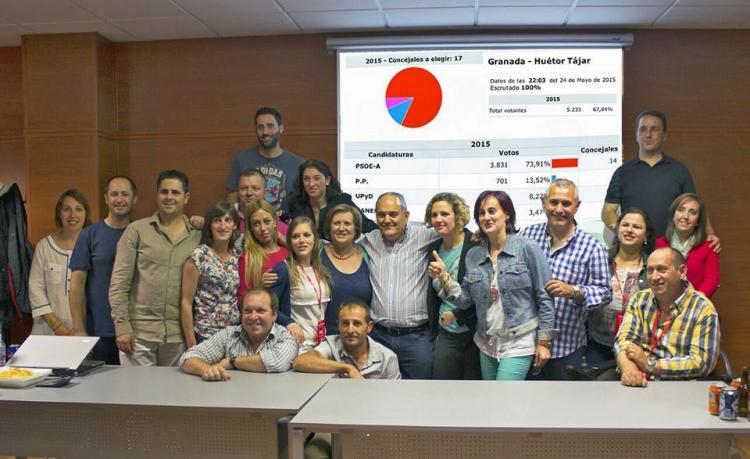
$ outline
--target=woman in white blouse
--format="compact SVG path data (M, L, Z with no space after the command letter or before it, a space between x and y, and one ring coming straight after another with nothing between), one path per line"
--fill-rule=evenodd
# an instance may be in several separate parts
M62 193L56 204L55 213L55 223L58 230L42 238L36 245L29 278L30 301L34 320L31 334L44 335L71 335L72 322L68 298L70 279L69 260L78 237L82 229L90 224L90 209L87 201L81 192L75 189L69 189Z
M299 343L301 352L312 349L324 339L327 333L324 319L331 292L331 273L320 261L320 240L313 222L309 217L296 217L291 223L287 233L287 246L290 252L287 260L276 265L272 270L278 277L278 281L270 288L278 295L280 304L277 322L286 327Z

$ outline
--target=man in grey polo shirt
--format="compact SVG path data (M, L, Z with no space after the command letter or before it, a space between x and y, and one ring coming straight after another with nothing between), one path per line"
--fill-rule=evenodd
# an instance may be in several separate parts
M618 217L617 210L624 211L631 208L638 208L645 211L651 219L654 226L654 237L663 236L668 222L673 216L668 214L670 206L674 199L683 193L696 191L691 174L686 165L663 153L663 146L667 139L667 119L665 114L652 110L645 110L638 115L636 121L636 138L639 148L638 156L625 163L616 170L610 181L601 213L602 220L608 228L614 231ZM708 223L708 239L716 252L720 252L720 240L716 235L709 219Z
M378 343L368 336L373 326L368 307L364 302L353 300L342 304L338 313L338 322L340 335L330 335L313 350L300 355L294 362L294 370L302 372L320 372L327 373L334 372L343 377L354 379L400 379L400 374L397 357L391 350Z
M230 379L229 370L235 369L253 372L284 372L291 369L293 359L297 356L298 350L297 342L285 328L275 323L279 306L278 298L274 293L263 287L256 287L249 290L242 296L241 325L227 327L200 344L195 346L183 354L178 365L186 373L200 376L207 381L222 381Z

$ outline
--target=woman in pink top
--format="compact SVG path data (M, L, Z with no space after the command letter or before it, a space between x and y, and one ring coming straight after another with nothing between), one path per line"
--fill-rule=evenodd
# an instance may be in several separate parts
M247 224L243 245L243 250L239 260L239 272L240 282L237 294L240 303L245 291L257 285L271 286L277 281L277 276L269 271L277 264L287 258L288 252L286 248L279 246L278 241L278 218L272 206L263 200L257 200L247 205L245 209L245 220Z
M709 298L715 293L719 286L720 273L718 256L710 246L707 240L707 213L704 201L695 193L684 193L677 197L671 204L670 209L671 220L667 224L665 235L656 240L656 248L666 247L670 246L681 252L686 259L687 273L687 278L696 290L701 292Z

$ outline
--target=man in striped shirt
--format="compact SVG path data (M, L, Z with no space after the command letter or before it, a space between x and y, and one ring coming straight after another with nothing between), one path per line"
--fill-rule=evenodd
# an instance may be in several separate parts
M255 372L284 372L292 369L292 363L298 352L297 342L285 328L275 323L279 307L278 297L265 287L255 287L244 294L242 301L241 326L230 326L218 332L210 338L185 352L179 362L179 367L186 373L200 376L207 381L222 381L230 379L229 370L234 369Z
M719 353L720 333L718 315L711 301L695 290L686 280L685 260L680 252L670 247L654 250L647 260L647 271L649 288L638 292L629 302L614 347L623 386L646 387L648 379L688 379L706 376L714 369Z
M586 322L589 311L600 308L611 301L610 275L607 254L604 245L590 234L577 228L574 217L580 205L579 193L575 183L566 179L556 179L549 186L542 200L542 205L547 217L547 222L528 226L523 230L522 235L537 242L546 256L552 272L552 278L544 287L554 299L554 328L561 331L552 344L551 358L542 369L532 369L531 377L552 380L570 380L566 366L580 366L587 340Z
M430 244L440 237L436 232L424 226L408 223L409 215L404 197L400 193L389 192L381 195L376 202L376 217L379 228L366 234L361 241L370 258L369 270L373 291L371 312L375 325L371 334L372 338L389 348L397 355L401 374L406 379L431 379L434 347L428 323L427 298L429 279L426 274L430 259Z

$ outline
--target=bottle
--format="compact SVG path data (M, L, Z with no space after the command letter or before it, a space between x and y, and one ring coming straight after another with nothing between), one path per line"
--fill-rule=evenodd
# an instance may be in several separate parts
M743 417L748 417L748 372L749 370L747 366L743 367L743 368L740 386L738 390L739 394L739 399L738 416Z
M3 339L2 333L2 329L0 327L0 366L5 366L6 362L6 348L5 343Z

